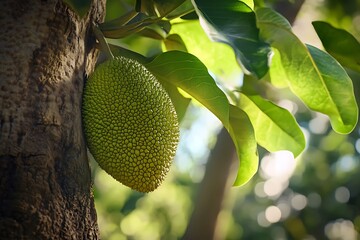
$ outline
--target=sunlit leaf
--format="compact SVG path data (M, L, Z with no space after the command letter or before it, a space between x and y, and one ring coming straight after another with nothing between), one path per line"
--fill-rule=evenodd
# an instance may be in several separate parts
M175 86L164 81L161 81L162 86L165 88L169 95L175 108L179 122L181 122L192 99L184 97Z
M157 57L151 62L145 65L161 82L163 81L180 88L196 99L218 117L226 127L229 125L229 104L225 95L217 86L215 82L209 74L205 66L193 55L179 51L170 51L162 54Z
M248 115L255 130L255 134L257 142L266 149L272 152L283 150L290 150L294 155L296 157L305 149L305 139L303 134L294 117L286 110L269 101L268 101L257 95L250 96L240 93L239 107Z
M307 46L314 60L324 82L325 87L329 94L328 98L333 104L333 108L329 109L328 114L334 129L341 133L350 133L354 128L358 119L358 109L354 93L353 85L351 80L347 73L337 61L327 53L307 44Z
M338 61L344 66L349 68L355 71L360 72L360 44L356 38L351 34L345 30L336 28L332 26L328 23L319 21L316 21L312 23L326 51L332 55Z
M281 57L279 50L275 48L273 48L273 55L271 61L271 65L269 71L271 83L276 87L280 88L284 88L288 87L286 72L282 64Z
M345 70L329 55L312 47L307 48L293 33L286 19L272 10L267 8L259 8L256 12L261 35L266 40L271 43L272 47L276 48L280 54L282 67L286 74L286 80L289 88L311 109L325 114L329 116L333 129L340 133L350 133L356 124L358 111L354 95L352 83ZM284 77L283 72L277 76L276 73L271 74L271 78Z
M238 171L237 176L233 185L235 186L239 186L243 185L249 181L253 176L257 172L259 159L257 149L257 145L254 133L253 127L246 113L237 107L230 105L230 126L228 130L234 142L237 153L239 160L239 167Z
M226 96L219 88L208 72L205 66L194 56L188 53L177 51L170 51L160 55L151 62L144 65L161 81L174 86L180 88L190 95L216 115L229 132L235 144L240 162L237 179L234 185L243 185L256 173L258 161L255 138L252 129L251 124L246 115L242 110L229 104Z
M259 39L259 30L256 25L256 20L255 15L251 8L241 1L233 0L222 1L222 0L213 1L201 0L194 0L197 12L200 17L201 23L204 29L212 40L229 44L235 51L237 58L245 73L254 75L258 78L262 78L268 71L268 60L271 50L268 44Z
M253 10L254 10L254 1L252 0L242 0L242 2L243 2L247 5Z
M201 27L198 20L193 20L189 21L185 21L174 23L171 30L171 34L178 34L182 38L189 53L194 55L201 60L201 62L205 64L208 69L220 79L225 81L230 80L236 79L241 74L241 70L236 61L234 53L230 46L220 43L212 42L207 36Z

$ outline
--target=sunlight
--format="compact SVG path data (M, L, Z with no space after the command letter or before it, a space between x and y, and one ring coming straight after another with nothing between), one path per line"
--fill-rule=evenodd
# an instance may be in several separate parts
M299 211L305 208L307 204L308 200L307 199L304 195L299 194L295 194L292 198L291 201L291 205L294 209Z
M280 151L268 154L262 158L260 166L260 173L266 180L262 186L264 190L257 189L256 192L257 196L263 195L262 192L269 197L273 197L277 198L288 186L288 180L292 175L294 171L296 166L296 162L292 153L288 151ZM258 188L261 186L259 184Z
M358 234L355 229L353 224L351 221L342 219L341 219L336 220L336 221L328 223L325 227L325 233L328 238L332 240L338 239L355 240L357 239L358 235Z
M275 206L269 206L265 211L265 216L267 220L271 223L275 223L279 221L281 218L281 212L279 208Z
M289 179L294 171L296 164L296 162L292 153L288 151L279 151L277 152L271 153L267 155L262 159L261 164L261 169L264 174L266 178L276 178L280 180L285 180Z
M340 202L341 203L345 203L349 201L350 197L350 193L349 189L343 186L339 187L338 187L335 192L335 197L336 201Z

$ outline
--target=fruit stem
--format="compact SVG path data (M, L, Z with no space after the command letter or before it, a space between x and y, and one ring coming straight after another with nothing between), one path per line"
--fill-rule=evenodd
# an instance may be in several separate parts
M99 27L95 24L93 24L92 27L93 32L96 38L99 43L100 47L100 50L104 52L105 53L107 58L110 59L114 59L114 55L113 55L105 38Z

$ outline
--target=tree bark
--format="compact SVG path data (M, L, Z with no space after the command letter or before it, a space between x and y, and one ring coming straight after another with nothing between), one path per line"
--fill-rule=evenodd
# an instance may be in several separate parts
M88 14L82 19L71 10L61 1L52 0L46 1L2 0L0 4L0 24L2 29L0 36L0 195L0 239L95 239L99 238L91 186L91 179L81 121L81 100L84 76L92 71L97 57L97 52L93 50L94 42L90 29L92 22L101 22L105 12L105 1L94 0Z

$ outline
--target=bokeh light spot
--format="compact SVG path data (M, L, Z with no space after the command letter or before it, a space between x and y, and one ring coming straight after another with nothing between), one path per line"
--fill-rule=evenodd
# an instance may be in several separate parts
M358 153L360 153L360 139L357 139L355 143L355 148Z
M344 203L348 202L348 201L350 198L350 190L349 192L348 188L341 186L342 187L338 187L335 191L335 197L336 201L341 202L339 203Z
M259 225L260 226L265 227L269 227L271 224L267 219L265 215L265 212L260 212L257 217L257 221Z
M354 225L351 221L342 219L341 219L336 220L336 221L328 223L325 227L325 232L326 236L330 239L339 239L354 240L358 239L358 234L355 229Z
M301 210L306 207L307 203L307 199L304 195L298 194L296 194L292 197L291 202L291 206L296 210Z
M279 221L281 218L281 213L280 209L276 206L270 206L266 208L265 212L265 216L268 222L269 221L271 223L275 223Z

